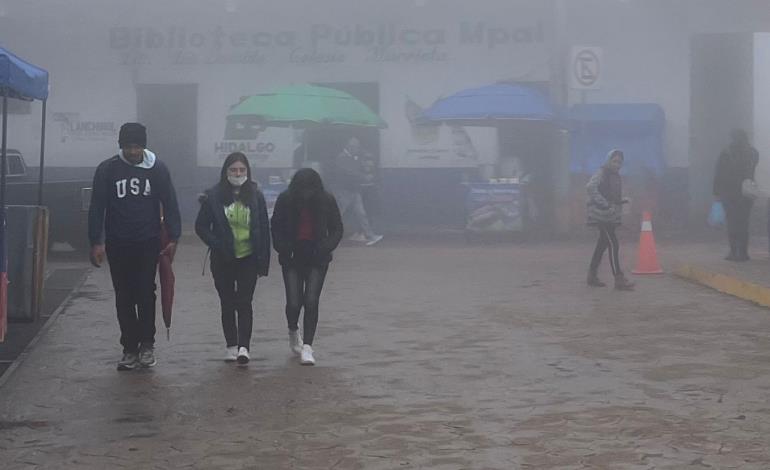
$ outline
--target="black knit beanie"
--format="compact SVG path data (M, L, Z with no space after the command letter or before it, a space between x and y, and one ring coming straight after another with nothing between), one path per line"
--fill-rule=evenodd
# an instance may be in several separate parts
M136 144L146 149L147 136L146 138L146 127L139 123L126 123L121 126L119 133L119 147L122 148L127 145Z

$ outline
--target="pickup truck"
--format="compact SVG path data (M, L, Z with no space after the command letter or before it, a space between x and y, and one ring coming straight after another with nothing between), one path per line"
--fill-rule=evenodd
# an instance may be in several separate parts
M91 180L70 180L50 181L46 178L43 187L43 205L48 207L50 216L49 223L49 248L55 242L65 242L78 251L88 249L87 226L88 209L90 202ZM19 151L7 148L7 172L6 205L38 205L38 184L37 175L30 174L23 157Z

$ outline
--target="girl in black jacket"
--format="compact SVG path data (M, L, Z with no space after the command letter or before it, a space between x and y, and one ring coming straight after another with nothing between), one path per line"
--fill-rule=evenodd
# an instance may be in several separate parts
M215 286L220 298L222 324L227 348L225 360L244 364L248 362L253 318L252 300L258 276L267 276L270 258L270 234L265 199L257 185L251 178L249 162L243 153L235 152L228 156L223 164L219 183L205 192L200 198L201 206L195 225L196 233L210 249L211 269Z
M273 245L278 254L283 273L286 295L286 315L288 324L290 349L301 357L300 362L304 365L315 365L312 346L318 319L319 299L333 251L338 245L344 232L339 210L335 198L325 190L319 174L311 168L299 169L292 179L287 190L280 194L276 202L271 222ZM298 318L304 305L303 334L301 338L298 329Z

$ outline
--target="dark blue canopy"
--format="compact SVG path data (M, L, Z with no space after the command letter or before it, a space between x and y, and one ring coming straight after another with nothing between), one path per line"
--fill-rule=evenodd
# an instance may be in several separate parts
M540 92L530 87L514 84L495 84L476 88L463 90L448 97L439 99L423 113L422 120L429 122L457 122L462 125L493 126L497 120L519 119L532 120L551 120L555 118L555 113L548 99Z
M640 104L579 104L572 107L569 112L571 144L571 172L576 173L592 174L605 162L608 152L613 149L621 149L625 156L624 173L639 174L650 172L660 176L666 165L663 150L665 119L664 111L658 104L648 103Z
M10 97L29 100L34 99L43 100L48 98L48 72L40 68L26 62L3 48L0 48L0 89L4 89L8 91L8 96Z

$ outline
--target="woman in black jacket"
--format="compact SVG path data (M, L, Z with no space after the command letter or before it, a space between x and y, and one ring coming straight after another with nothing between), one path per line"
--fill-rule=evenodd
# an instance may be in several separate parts
M335 198L325 190L319 174L313 169L305 168L299 170L292 179L287 190L280 194L276 202L271 222L273 245L278 254L283 273L286 295L286 315L288 324L290 349L299 356L302 365L315 365L312 346L318 319L319 299L333 251L338 245L344 232L339 210ZM298 318L304 305L303 334L301 338L298 329Z
M270 258L270 232L265 200L256 183L251 178L249 162L243 153L236 152L228 155L222 167L219 183L205 192L200 199L201 206L195 224L196 233L210 249L211 269L215 286L220 298L222 325L226 342L226 361L237 361L241 364L248 363L253 317L252 302L258 276L267 276Z

